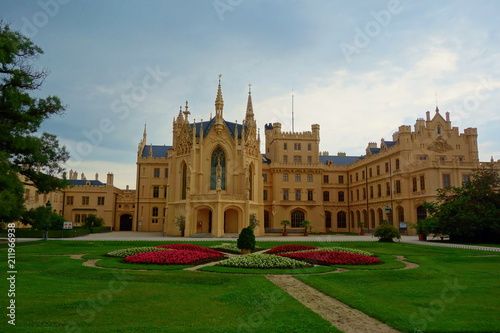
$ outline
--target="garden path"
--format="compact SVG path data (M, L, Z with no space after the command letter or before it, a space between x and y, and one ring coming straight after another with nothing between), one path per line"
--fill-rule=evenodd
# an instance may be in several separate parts
M400 332L387 325L367 315L362 312L351 307L313 288L289 275L266 275L267 278L295 298L304 305L321 316L323 318L327 320L333 325L346 333L360 333L364 332L375 333L393 333Z

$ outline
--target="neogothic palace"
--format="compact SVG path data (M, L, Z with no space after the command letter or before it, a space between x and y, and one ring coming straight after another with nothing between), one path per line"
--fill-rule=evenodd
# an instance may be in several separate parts
M254 213L261 224L256 230L257 236L277 232L281 229L280 220L291 220L291 229L300 228L302 220L310 220L314 232L358 232L361 221L368 231L386 220L398 227L401 222L415 222L426 215L421 205L425 201L432 201L436 196L436 189L465 182L473 170L479 167L476 128L466 128L462 134L457 127L452 127L448 111L443 118L437 107L433 116L428 110L425 119L417 119L413 129L409 126L401 125L390 141L383 140L379 145L370 141L364 154L359 156L346 156L345 152L332 155L320 151L320 125L312 124L310 132L283 132L280 123L265 124L265 152L260 152L261 140L254 116L251 92L249 90L246 114L241 124L224 120L224 104L220 80L215 102L215 116L208 121L190 122L187 102L173 122L172 146L147 144L146 128L138 148L137 169L136 204L130 223L126 225L117 215L112 223L115 230L162 231L167 235L180 235L175 220L182 215L186 218L186 236L202 233L219 237L229 233L237 233L248 224L250 215Z
M311 124L311 132L283 132L280 123L265 124L265 152L260 151L261 139L254 116L251 92L249 90L246 114L241 124L224 120L224 104L220 80L215 101L215 117L210 116L208 121L190 122L188 102L173 121L172 146L147 144L146 127L137 152L137 181L135 190L117 188L113 184L113 173L108 173L106 184L99 181L97 173L94 180L87 180L84 174L71 170L68 178L73 185L61 191L40 196L34 187L26 186L26 203L28 208L44 204L50 199L54 211L60 213L69 221L81 224L90 213L104 218L106 224L116 231L157 231L169 235L181 235L175 221L183 215L186 222L185 236L200 234L217 237L237 233L248 224L250 215L254 214L260 222L256 235L279 233L282 220L290 220L292 231L299 231L303 220L310 221L314 232L358 232L362 223L365 232L369 232L385 220L397 227L405 226L403 222L415 223L426 215L421 203L436 199L436 189L448 186L459 186L467 181L472 171L481 165L478 159L477 132L476 128L466 128L462 134L457 127L452 127L449 112L442 115L437 107L434 113L427 111L424 119L417 119L414 127L403 125L393 135L392 140L382 140L379 145L371 141L361 156L346 156L345 152L332 155L320 151L320 124Z

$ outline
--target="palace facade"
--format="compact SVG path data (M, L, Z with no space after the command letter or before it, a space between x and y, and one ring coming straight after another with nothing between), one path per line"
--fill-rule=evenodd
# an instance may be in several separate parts
M185 217L185 236L201 235L218 237L238 233L248 225L250 216L254 214L260 223L255 232L258 236L280 233L282 219L292 222L288 230L300 232L302 220L310 220L313 232L359 232L361 225L366 233L385 221L404 229L405 223L415 223L426 215L422 205L424 201L434 201L438 188L462 185L481 164L478 159L477 128L467 128L462 132L452 125L449 112L442 115L437 107L434 113L427 111L424 119L417 119L414 127L402 125L390 140L381 140L380 144L369 142L364 153L357 156L347 156L344 152L333 155L320 151L320 125L314 123L308 132L285 132L280 123L265 124L265 152L260 151L261 139L253 110L251 91L249 89L246 112L241 123L224 120L224 104L220 78L215 101L215 116L205 121L191 121L188 102L173 120L171 145L148 145L146 127L137 150L136 190L120 189L113 185L113 174L108 173L106 184L98 180L87 180L83 173L79 180L76 171L70 171L69 180L72 186L53 195L54 210L75 223L82 223L88 215L93 214L104 218L106 224L116 231L156 231L168 235L181 235L176 222L179 217ZM37 191L29 188L26 195L30 199ZM47 198L36 198L43 204ZM415 233L411 228L405 233Z

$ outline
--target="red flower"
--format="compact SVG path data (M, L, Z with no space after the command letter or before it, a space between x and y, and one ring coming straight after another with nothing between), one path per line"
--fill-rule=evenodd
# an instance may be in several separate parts
M287 244L285 245L277 246L272 248L265 252L267 254L274 254L286 252L302 251L304 250L317 249L317 247L305 245L295 244Z
M313 252L305 252L283 253L277 255L313 263L324 265L366 265L377 264L381 263L379 259L373 257L343 252L331 251L315 251Z
M161 248L165 248L177 250L183 250L194 251L205 252L214 254L218 254L222 255L222 252L212 249L196 245L188 244L169 244L165 245L156 246L154 247Z
M171 251L156 251L143 253L139 253L129 256L124 259L126 262L140 264L156 264L169 265L171 264L184 265L191 264L203 260L214 258L224 257L223 253L211 253L198 251L180 250L175 250Z

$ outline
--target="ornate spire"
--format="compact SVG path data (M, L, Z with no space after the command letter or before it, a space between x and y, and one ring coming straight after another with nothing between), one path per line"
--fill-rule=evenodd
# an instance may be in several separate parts
M217 95L215 102L216 117L218 116L222 118L223 112L224 100L223 102L221 87L221 74L219 74L219 81Z
M253 109L251 93L251 84L248 84L249 88L248 97L246 115L246 119L247 123L251 118L253 121L254 116Z
M146 122L144 126L143 138L143 142L145 143L147 139L147 135L146 124Z
M188 116L190 113L188 109L189 105L188 107L188 102L186 99L185 107L185 111L183 113L185 117L186 122L188 120Z

